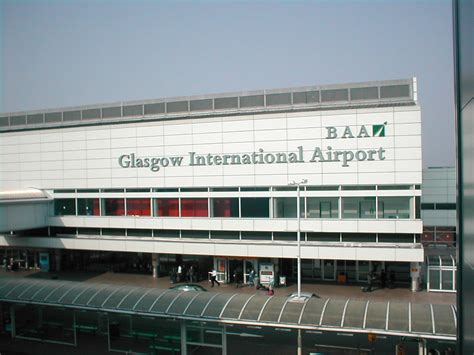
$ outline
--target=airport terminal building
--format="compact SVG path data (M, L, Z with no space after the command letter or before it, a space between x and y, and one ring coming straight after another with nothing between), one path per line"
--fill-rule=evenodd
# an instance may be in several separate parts
M241 269L245 279L249 270L265 269L277 276L294 277L296 272L297 236L300 230L303 279L336 281L341 274L346 282L366 281L369 270L393 272L398 280L417 287L420 263L425 260L421 239L423 229L420 213L422 174L421 112L417 102L417 83L414 79L303 87L141 101L6 114L0 115L0 254L4 260L55 270L65 269L122 271L139 270L155 275L166 274L178 265L194 266L203 278L211 268L216 268L222 281L231 281L236 269Z

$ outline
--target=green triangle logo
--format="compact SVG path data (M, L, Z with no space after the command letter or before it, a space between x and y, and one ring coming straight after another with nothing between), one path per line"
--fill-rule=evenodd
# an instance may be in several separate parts
M382 124L372 125L373 137L385 137L385 127L387 123L386 121L384 124Z

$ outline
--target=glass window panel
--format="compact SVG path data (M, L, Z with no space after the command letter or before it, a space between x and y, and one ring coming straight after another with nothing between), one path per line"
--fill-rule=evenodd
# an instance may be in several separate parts
M100 109L90 109L86 110L83 110L82 113L82 118L83 120L92 119L100 119L101 115L100 113Z
M456 335L456 326L453 315L451 305L437 304L433 304L433 313L435 322L436 334L447 334Z
M260 321L277 322L283 306L287 300L287 298L285 297L272 297L272 298L267 304L264 309L260 318Z
M67 111L63 112L63 120L64 122L71 121L80 121L81 119L81 111L77 110L78 111Z
M332 89L330 90L322 90L321 93L321 100L322 102L341 101L347 101L348 99L348 89Z
M10 124L11 126L16 125L25 125L26 123L26 116L24 115L20 115L22 116L11 116L10 119Z
M99 216L100 214L99 198L77 198L77 203L78 215L93 216Z
M406 331L410 330L409 329L409 310L408 303L395 302L391 301L390 306L389 315L388 330Z
M185 198L181 200L181 217L208 217L208 198Z
M102 199L102 214L105 216L124 216L125 214L125 200L122 198L105 198L107 199Z
M166 105L168 114L169 113L180 112L184 112L188 111L188 101L178 101L176 102L168 102Z
M190 101L190 109L191 111L195 111L212 110L212 99L204 99L200 100L194 100Z
M381 86L380 89L380 97L383 98L389 98L406 97L410 97L410 86L408 85L391 85L387 86Z
M297 198L291 197L278 197L274 199L274 218L297 218Z
M421 203L421 210L434 210L435 208L435 204L433 203Z
M212 217L232 217L236 218L239 217L239 203L238 198L212 198Z
M385 219L406 219L410 218L410 207L411 197L379 197L378 202L378 218Z
M240 235L241 234L237 231L211 231L211 239L239 239Z
M166 113L165 112L165 104L163 103L156 103L152 104L148 104L144 105L144 109L145 115Z
M453 284L454 286L453 280L454 274L453 270L443 270L441 275L442 277L442 282L441 286L443 290L453 290Z
M269 198L241 198L241 218L269 218Z
M9 117L0 117L0 125L1 127L5 127L9 126Z
M430 268L429 271L429 286L431 290L441 290L441 283L440 285L441 279L441 270L437 269L434 269Z
M179 215L179 199L175 198L157 198L159 199L154 199L155 206L154 210L155 212L155 216L172 217L178 217Z
M431 312L429 304L412 303L411 308L411 315L412 327L411 332L433 333L432 325L432 321Z
M281 105L290 105L291 103L291 93L279 93L277 94L267 94L266 97L266 105L268 106Z
M297 233L295 232L274 232L273 234L273 238L274 240L285 241L297 241ZM301 235L301 238L303 241L304 237L303 232Z
M249 301L243 310L240 319L245 320L257 320L261 310L263 306L266 302L268 299L267 297L257 296L256 296Z
M78 234L87 235L91 235L98 236L102 233L100 233L100 228L78 228Z
M200 316L213 294L211 293L204 292L199 294L189 306L185 314L191 316ZM228 300L232 295L230 294L226 295L222 294L215 297L209 305L206 310L206 314L213 314L209 316L218 317L221 311L222 311L222 307L226 304Z
M126 234L126 230L122 228L102 228L102 235L117 236L125 236Z
M151 208L150 199L148 198L128 198L126 199L127 209L127 215L130 216L150 216L151 214Z
M304 305L304 303L298 303L288 302L282 314L280 321L282 323L289 323L296 324L298 323L301 312Z
M152 235L152 230L148 229L127 229L127 236L147 237L151 237Z
M222 98L215 98L214 101L215 109L223 109L234 108L238 108L238 97L226 97Z
M153 237L170 238L179 238L180 236L180 231L178 230L166 230L162 229L164 230L154 230L153 235L155 236Z
M142 115L143 113L143 106L141 105L130 105L126 106L123 106L123 116L135 116Z
M338 202L340 200L336 197L306 197L306 207L307 211L306 218L338 218L339 211Z
M182 230L181 233L181 237L184 238L194 238L205 239L209 239L209 231L207 230Z
M322 321L322 325L333 326L341 326L342 317L346 300L342 299L338 300L334 299L331 299L326 306Z
M241 96L240 99L240 106L241 108L252 107L259 107L264 106L264 96L262 95L252 95L248 96Z
M74 198L71 198L67 199L55 199L54 202L54 212L56 216L69 215L75 215L76 213L75 200Z
M241 238L244 240L271 240L272 238L272 236L271 232L248 232L242 231L241 234Z
M375 218L375 197L346 197L342 199L342 210L343 218L356 219L370 219Z
M350 90L351 100L363 100L374 99L378 99L378 87L365 87L361 88L351 88Z
M362 328L363 326L364 314L365 316L366 301L351 300L348 304L346 310L344 321L344 327Z
M121 107L110 107L106 108L102 108L102 117L104 118L108 118L121 117L122 114Z
M456 204L454 203L436 203L436 210L456 210Z
M27 118L27 123L30 124L39 124L43 123L43 114L35 114L31 115L28 115Z
M62 113L60 112L54 112L50 113L46 113L45 116L45 123L61 122L62 120Z
M258 107L263 106L264 102L264 100L263 95L251 95L249 96L241 96L240 99L240 107Z
M385 329L386 325L387 303L383 302L370 302L368 306L366 322L366 328L379 329Z
M333 242L340 242L340 233L314 233L308 232L307 235L307 241L314 241Z
M327 300L323 298L310 298L306 306L301 319L301 324L309 324L314 326L315 324L318 325L322 311Z

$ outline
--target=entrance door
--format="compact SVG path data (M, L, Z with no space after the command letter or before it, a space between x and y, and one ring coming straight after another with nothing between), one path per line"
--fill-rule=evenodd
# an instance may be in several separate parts
M336 279L337 265L337 260L324 260L322 261L323 271L323 280L334 280Z

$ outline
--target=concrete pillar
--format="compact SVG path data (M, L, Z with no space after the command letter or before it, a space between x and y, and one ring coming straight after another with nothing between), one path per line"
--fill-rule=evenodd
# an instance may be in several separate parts
M158 278L159 262L159 254L156 253L152 253L152 264L153 278Z
M55 262L56 272L60 272L61 270L61 250L55 250L54 253L55 258Z
M411 286L411 290L412 292L416 292L420 290L420 264L416 262L412 262L411 264L410 262L410 266Z

